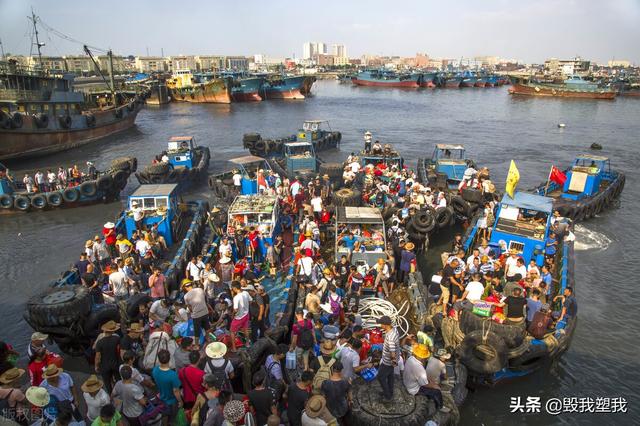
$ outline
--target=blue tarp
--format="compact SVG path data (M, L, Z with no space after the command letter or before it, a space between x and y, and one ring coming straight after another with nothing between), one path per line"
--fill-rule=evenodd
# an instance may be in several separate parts
M552 213L553 207L553 202L552 198L524 192L516 192L514 198L512 198L507 194L505 194L501 202L508 205L520 208L548 213Z

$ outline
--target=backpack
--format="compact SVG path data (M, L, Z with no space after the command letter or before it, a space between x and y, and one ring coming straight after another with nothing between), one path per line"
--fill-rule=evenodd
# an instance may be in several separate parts
M230 361L226 358L222 366L218 367L214 366L211 359L207 360L207 364L210 370L210 374L214 376L216 381L220 386L220 390L223 390L232 392L232 387L228 377L226 373L226 367Z
M200 407L199 416L199 426L203 426L208 416L210 411L216 408L219 403L218 398L214 398L208 399L204 393L200 395L202 395L206 402Z
M335 358L332 358L326 365L322 356L321 355L318 359L320 367L314 376L312 384L312 393L315 395L320 395L322 383L330 378L331 374L331 368L335 362Z
M142 414L137 418L142 426L152 426L161 425L163 413L167 406L162 402L158 396L153 397L149 398Z
M159 365L157 358L158 352L160 349L164 349L168 350L171 356L170 363L171 368L175 368L174 352L178 346L175 340L172 339L170 335L162 331L156 331L150 335L143 359L143 367L147 370L152 370L157 365Z
M308 350L312 348L314 344L313 332L312 327L310 328L308 327L309 323L308 320L304 320L302 328L300 329L299 342L299 346L304 350ZM297 323L298 327L300 327L300 323Z

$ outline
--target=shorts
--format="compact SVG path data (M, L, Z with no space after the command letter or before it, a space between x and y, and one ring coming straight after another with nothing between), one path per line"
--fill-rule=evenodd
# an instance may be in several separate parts
M440 285L441 290L442 292L441 296L442 296L443 303L448 304L450 299L450 290L449 288L442 285Z
M240 330L245 330L249 328L249 314L247 313L246 315L239 319L234 318L231 323L230 328L231 331L235 333L239 331Z

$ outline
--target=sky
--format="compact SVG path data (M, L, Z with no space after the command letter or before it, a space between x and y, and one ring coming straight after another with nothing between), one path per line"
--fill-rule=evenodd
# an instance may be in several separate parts
M45 24L77 40L123 55L164 55L195 54L251 55L260 53L275 57L302 57L302 43L309 41L344 44L350 57L358 57L363 54L413 56L418 52L441 58L466 58L485 55L519 59L529 63L539 63L550 57L563 58L581 57L603 63L612 59L627 60L640 65L640 0L458 0L454 2L421 0L326 0L313 2L305 0L182 1L172 0L111 0L107 2L90 0L0 0L0 35L5 53L30 54L31 28L27 17L32 7ZM61 39L41 28L41 38L44 43L43 54L55 56L82 53L82 45Z

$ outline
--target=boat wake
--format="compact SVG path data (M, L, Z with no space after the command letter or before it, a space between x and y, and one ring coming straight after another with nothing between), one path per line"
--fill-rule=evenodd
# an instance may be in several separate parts
M597 250L603 251L607 249L611 242L611 239L606 236L605 234L590 230L581 224L576 224L574 231L576 238L574 247L576 251Z

